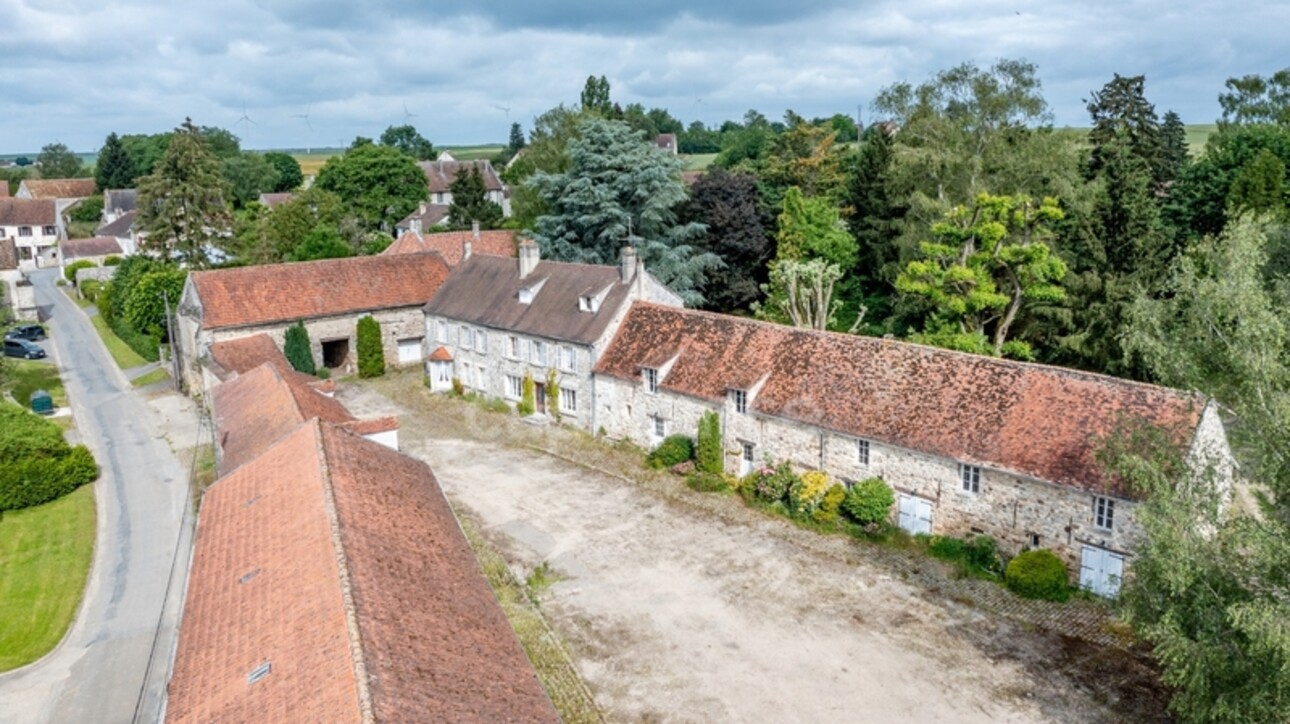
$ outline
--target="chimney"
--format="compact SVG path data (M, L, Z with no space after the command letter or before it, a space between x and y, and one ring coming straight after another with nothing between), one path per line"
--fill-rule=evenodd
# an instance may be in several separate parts
M624 284L630 282L636 273L637 269L637 255L635 250L632 246L628 245L622 248L621 256L620 271L621 280Z
M474 241L478 241L480 238L480 228L478 220L472 220L472 237Z
M462 261L468 260L472 254L472 243L470 239L463 240L463 248Z
M539 247L532 239L525 239L520 242L518 247L519 265L519 276L521 279L525 278L534 271L540 260Z
M422 230L422 222L421 218L417 217L413 217L410 221L409 225L409 229L413 232L419 234Z
M422 216L426 215L428 208L426 202L421 202L419 205L418 215Z

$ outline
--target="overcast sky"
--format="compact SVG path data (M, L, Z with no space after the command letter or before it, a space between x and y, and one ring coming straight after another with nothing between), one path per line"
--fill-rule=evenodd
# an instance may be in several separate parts
M998 58L1024 58L1036 64L1057 125L1087 125L1082 99L1116 74L1147 76L1147 93L1160 113L1173 108L1188 123L1210 123L1219 115L1216 97L1228 76L1271 73L1290 64L1290 3L1252 0L1135 2L887 0L702 0L685 4L650 0L583 2L528 0L462 2L375 0L210 0L203 2L135 0L0 0L0 153L29 152L57 139L78 151L97 150L107 133L150 133L171 129L189 115L199 124L230 128L251 148L336 146L408 121L437 145L505 141L512 120L529 129L533 116L559 103L576 103L587 74L607 75L615 102L665 107L684 122L718 123L753 107L776 119L789 107L808 117L854 112L895 81L917 82L968 59L986 67Z

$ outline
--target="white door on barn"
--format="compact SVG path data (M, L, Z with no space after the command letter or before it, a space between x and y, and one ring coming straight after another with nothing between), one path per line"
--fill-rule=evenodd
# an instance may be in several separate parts
M398 363L402 365L418 363L422 357L422 338L414 338L412 339L402 339L398 341Z
M910 495L900 494L899 499L899 509L898 523L901 528L912 534L922 533L931 534L932 510L932 502L926 499Z
M1082 549L1081 559L1080 586L1085 589L1100 596L1113 597L1118 594L1123 574L1124 557L1107 549L1085 545Z

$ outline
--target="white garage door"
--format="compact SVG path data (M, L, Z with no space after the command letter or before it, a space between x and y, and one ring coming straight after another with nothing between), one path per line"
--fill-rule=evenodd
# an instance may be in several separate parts
M911 534L925 533L930 535L931 529L932 502L928 500L914 496L901 494L899 498L899 526Z
M1118 594L1123 572L1123 556L1102 548L1093 546L1082 546L1080 584L1082 588L1101 596L1112 597Z
M421 338L415 338L411 339L403 339L398 341L398 360L400 365L417 363L421 360L422 346L422 342Z

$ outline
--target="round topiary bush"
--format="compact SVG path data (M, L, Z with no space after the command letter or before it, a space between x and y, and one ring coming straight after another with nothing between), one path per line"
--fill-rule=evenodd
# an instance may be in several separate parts
M1005 576L1007 587L1021 597L1055 601L1066 601L1070 593L1068 572L1064 562L1048 549L1035 549L1022 552L1011 560L1006 567Z
M842 505L842 510L853 520L862 525L886 522L889 518L891 506L896 502L892 489L880 478L873 477L853 485L847 493Z
M673 466L692 459L694 454L694 444L692 439L682 434L667 436L647 457L647 463L656 469L669 468Z

